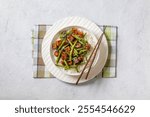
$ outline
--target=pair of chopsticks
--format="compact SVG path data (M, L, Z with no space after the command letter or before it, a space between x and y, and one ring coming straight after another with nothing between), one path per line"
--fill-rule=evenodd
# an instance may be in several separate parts
M76 86L78 84L88 64L89 64L89 66L89 68L85 77L85 79L87 79L91 70L91 68L93 64L95 58L98 50L100 46L103 35L104 35L105 30L104 28L103 32L97 42L88 60L87 61L87 62L82 71L79 77L78 78L78 79L76 83ZM89 63L91 61L90 65ZM91 59L92 57L92 61Z

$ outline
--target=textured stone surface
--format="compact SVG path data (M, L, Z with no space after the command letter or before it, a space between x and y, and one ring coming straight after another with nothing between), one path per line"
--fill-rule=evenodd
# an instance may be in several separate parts
M0 99L150 99L150 32L150 0L123 0L125 1L117 0L73 0L5 0L0 0L0 69ZM95 79L89 82L82 85L77 86L64 83L55 79L33 79L32 76L31 38L31 30L35 24L40 24L38 23L47 24L51 24L60 19L67 16L81 16L86 17L94 21L99 24L116 25L119 27L118 50L118 73L116 79Z

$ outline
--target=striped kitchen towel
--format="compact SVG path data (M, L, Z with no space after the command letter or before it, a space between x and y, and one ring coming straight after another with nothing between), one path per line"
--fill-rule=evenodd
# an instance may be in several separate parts
M33 77L36 78L49 78L54 77L46 68L42 59L41 52L42 41L46 32L52 25L43 25L39 24L41 25L36 25L32 31L32 49L33 67ZM118 31L118 27L116 26L112 26L100 25L99 27L103 30L105 26L105 34L108 42L109 50L108 58L106 63L102 71L97 77L108 78L116 78L117 74L117 43Z

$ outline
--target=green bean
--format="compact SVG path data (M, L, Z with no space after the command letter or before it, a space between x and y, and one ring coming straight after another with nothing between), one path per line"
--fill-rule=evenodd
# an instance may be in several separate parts
M65 66L66 64L65 69L69 69L68 62L67 64L66 60L64 60Z
M87 33L84 33L83 37L85 38L85 37Z
M66 35L66 31L65 31L61 32L62 33L58 36L62 39L66 38L67 34Z
M65 67L63 65L55 64L56 66L61 67Z
M86 34L86 32L83 37L84 39L84 43L88 43L86 36L85 38Z
M81 50L80 49L79 54L86 52L88 51L86 50Z
M71 48L70 55L69 56L69 60L72 60L72 54L75 46L77 42L76 40L75 42Z
M70 44L67 44L63 46L63 49L69 45Z
M62 50L59 50L59 52L58 56L56 60L56 64L58 64L59 60L60 60L61 54L63 50L67 45L68 47L68 44L64 46L60 49Z
M64 44L66 40L67 39L64 39L58 49L59 51L61 49Z
M84 39L79 37L80 36L74 35L72 36L77 39L79 43L82 43L80 44L85 45L85 43L86 43Z
M70 69L66 66L63 68L66 70Z
M70 45L73 46L73 45L69 39L68 40Z
M71 29L67 31L66 34L69 35L73 32L72 31Z
M60 50L58 56L56 60L56 64L58 64L59 61L61 56L62 50Z
M75 65L71 65L70 68L75 68L76 66Z
M76 71L76 67L78 70L77 66L69 66L69 68L68 68L65 66L66 67L62 66L66 69L65 70L71 69L75 69ZM78 71L79 73L79 70Z
M78 55L78 51L74 48L75 55L77 56Z
M85 56L87 53L87 51L84 52L80 54L84 55L82 56Z
M77 72L79 72L78 68L78 64L75 68Z

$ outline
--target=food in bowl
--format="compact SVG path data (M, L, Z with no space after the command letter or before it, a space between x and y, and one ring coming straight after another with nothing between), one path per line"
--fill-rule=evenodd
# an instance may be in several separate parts
M79 28L73 27L71 28L69 28L60 32L59 31L58 37L52 44L53 55L55 58L55 65L64 69L65 70L70 70L74 69L76 72L80 72L81 69L78 69L85 64L86 64L87 60L89 54L91 49L91 45L88 41L86 32L85 32Z

